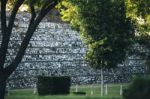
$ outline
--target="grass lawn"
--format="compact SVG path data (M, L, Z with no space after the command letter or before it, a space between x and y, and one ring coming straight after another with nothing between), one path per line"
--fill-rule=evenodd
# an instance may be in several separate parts
M100 85L96 85L92 86L90 85L86 85L78 86L78 91L86 92L86 95L74 95L73 92L75 92L76 88L75 86L72 86L70 91L71 91L69 95L55 95L57 96L53 95L43 96L38 96L37 94L33 94L33 89L22 89L12 90L10 91L10 95L8 95L7 94L6 99L122 99L122 96L120 94L120 84L112 84L108 85L108 95L103 95L105 96L101 97L100 92ZM126 83L125 85L124 83L123 88L126 87ZM91 91L93 91L93 94L91 94Z

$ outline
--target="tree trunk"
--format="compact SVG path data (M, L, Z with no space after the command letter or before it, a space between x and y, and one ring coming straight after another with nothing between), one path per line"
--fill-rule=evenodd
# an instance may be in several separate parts
M6 81L0 78L0 99L4 99L5 95L6 83Z
M104 92L104 82L103 79L104 81L103 74L103 68L101 68L101 96L103 96Z

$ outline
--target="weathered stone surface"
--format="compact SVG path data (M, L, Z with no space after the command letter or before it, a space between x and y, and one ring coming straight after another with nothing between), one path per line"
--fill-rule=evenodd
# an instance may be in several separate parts
M13 73L8 81L9 86L13 88L20 87L18 88L33 87L34 85L36 80L36 76L44 73L44 74L49 76L52 75L62 76L63 75L67 75L72 77L72 83L75 84L83 84L100 83L100 72L99 70L95 70L89 67L84 61L84 56L86 52L86 48L82 41L80 39L79 35L80 34L75 31L71 30L70 26L68 24L64 23L58 23L48 22L45 18L40 24L34 34L26 51L26 53L19 66L15 72ZM138 59L134 59L139 57L135 56L132 56L116 69L106 70L104 72L104 82L106 83L123 82L127 82L132 78L132 74L144 74L146 70L145 61L145 60ZM9 47L7 55L6 66L13 60L24 37L28 26L28 22L30 17L30 14L26 13L21 13L23 14L18 14L15 23L13 31L13 33L10 40ZM1 41L1 37L0 35L0 39Z

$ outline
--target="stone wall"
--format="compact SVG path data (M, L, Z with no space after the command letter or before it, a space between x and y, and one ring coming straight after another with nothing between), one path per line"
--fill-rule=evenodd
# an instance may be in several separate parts
M84 60L84 56L86 52L86 47L81 40L78 33L75 31L73 31L69 25L65 23L58 23L50 22L45 18L40 24L36 31L35 32L29 44L24 57L22 61L17 69L11 76L8 81L8 85L13 88L20 88L33 87L36 82L36 77L39 75L43 75L50 76L54 75L59 76L63 76L63 75L72 77L72 84L87 84L100 83L100 72L101 71L92 69L88 64L85 64ZM137 59L138 57L132 56L127 59L124 63L125 64L120 64L118 68L104 71L104 82L107 83L123 83L127 82L131 80L133 74L138 74L142 75L145 73L146 69L145 60ZM5 65L10 63L14 58L16 53L17 52L21 42L23 39L27 29L30 16L30 14L26 13L20 13L19 15L18 13L14 26L13 33L11 37L11 40L9 44L9 48L7 56L7 60Z

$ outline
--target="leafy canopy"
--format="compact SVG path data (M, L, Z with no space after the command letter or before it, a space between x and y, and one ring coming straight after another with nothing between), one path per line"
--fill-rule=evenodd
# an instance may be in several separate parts
M126 17L125 4L124 0L65 0L59 5L61 5L61 9L62 19L70 23L74 29L78 30L84 42L87 46L88 50L86 54L86 61L88 61L91 65L93 67L98 69L103 68L110 68L114 67L118 64L123 62L126 57L127 53L129 50L132 44L132 39L134 36L132 25L129 18Z
M134 23L136 37L135 38L135 42L137 43L145 49L145 51L136 50L136 51L140 57L144 57L142 58L147 59L148 66L150 63L149 58L150 60L150 56L149 51L147 54L147 52L145 53L146 50L150 50L150 45L149 47L150 43L150 0L126 0L127 16L131 18Z
M134 23L134 26L136 31L135 35L136 33L136 42L143 46L150 48L149 46L150 42L150 0L126 0L126 3L127 13L126 13L128 17L130 17Z

